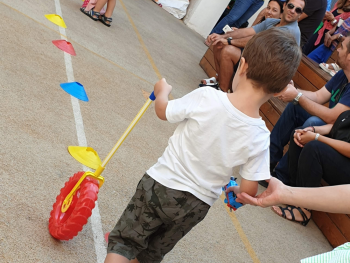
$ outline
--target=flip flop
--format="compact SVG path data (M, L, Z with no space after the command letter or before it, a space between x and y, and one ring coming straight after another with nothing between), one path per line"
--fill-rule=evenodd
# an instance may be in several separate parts
M208 84L209 82L209 84L213 83L211 84L216 84L217 82L217 81L216 77L210 77L212 78L204 79L202 80L204 81ZM202 84L206 84L204 83L202 82Z
M336 71L332 69L329 68L329 64L324 63L320 63L319 66L320 68L332 76L334 76L336 73Z

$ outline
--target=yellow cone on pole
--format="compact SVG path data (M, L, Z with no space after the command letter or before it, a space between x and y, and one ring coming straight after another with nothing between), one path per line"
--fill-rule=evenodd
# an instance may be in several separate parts
M97 169L101 164L102 163L97 153L94 149L90 147L76 146L69 146L68 149L69 153L79 162L90 168L95 169Z
M45 16L48 20L57 25L63 28L67 28L65 23L62 17L56 14L46 14Z

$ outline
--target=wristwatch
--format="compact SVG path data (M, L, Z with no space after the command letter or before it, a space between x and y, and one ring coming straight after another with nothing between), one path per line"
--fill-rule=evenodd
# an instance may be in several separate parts
M344 35L340 34L339 35L337 39L338 41L342 41L341 40L343 36Z
M338 22L335 18L331 23L332 26L333 24L333 26Z
M231 44L232 37L228 37L227 39L228 43L228 45L232 45Z
M318 139L320 135L319 133L316 133L315 138L315 140L319 140Z
M302 95L303 95L300 91L297 96L294 98L293 103L295 105L299 104L299 100Z

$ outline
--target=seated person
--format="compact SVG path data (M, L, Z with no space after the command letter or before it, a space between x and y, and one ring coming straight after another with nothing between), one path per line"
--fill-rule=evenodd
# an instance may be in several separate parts
M272 18L279 19L281 18L281 14L283 10L283 4L284 3L279 0L270 0L267 7L262 10L259 14L255 21L254 20L253 26L260 23L264 21L268 18ZM203 79L200 83L205 84L217 86L218 74L216 74L216 77L214 77L207 79ZM236 30L238 28L232 27L233 30ZM210 45L210 44L211 43L207 44Z
M315 61L315 62L320 63L326 62L335 50L339 43L344 40L344 38L350 30L350 17L343 22L341 26L337 29L337 26L335 26L329 31L325 34L325 39L324 43L311 52L308 56L310 58Z
M339 24L350 17L350 0L341 0L337 2L335 7L331 11L327 11L323 19L323 26L309 38L307 43L303 46L303 54L308 55L314 50L325 42L325 37L327 33Z
M350 184L350 143L333 138L324 136L330 134L332 123L327 125L316 127L308 127L304 129L297 129L290 139L289 154L289 167L290 185L296 187L316 187L320 186L322 177L329 185L335 185ZM298 222L306 226L311 217L311 211L305 208L288 205L284 208L280 206L273 206L273 211L279 215L289 220ZM350 111L345 111L344 115L350 115Z
M267 18L265 21L250 28L238 29L232 32L222 35L213 34L208 37L207 41L209 41L214 47L213 51L214 55L216 70L218 74L218 79L220 82L220 88L218 83L206 83L217 89L220 89L225 92L228 92L234 71L234 67L238 62L241 56L241 53L247 42L256 34L273 27L277 27L283 30L287 30L294 36L298 44L300 43L300 32L297 21L303 11L305 4L305 0L287 0L284 5L283 12L280 19ZM204 86L207 84L200 84L200 86Z
M239 28L263 5L263 1L261 0L236 0L230 12L219 22L217 24L213 29L210 34L216 33L217 34L222 34L224 33L223 28L227 25L234 27Z
M279 0L270 0L267 7L265 8L260 12L255 20L252 25L253 26L260 23L264 21L268 18L271 18L280 19L283 11L283 4L285 3Z
M339 115L343 112L350 109L350 86L349 82L350 76L350 38L347 36L338 49L338 59L337 63L342 69L323 87L319 90L314 92L297 89L290 84L284 93L278 97L285 102L294 102L288 104L271 132L270 143L270 168L272 172L272 176L276 177L285 184L290 184L289 178L288 159L288 151L283 157L283 148L288 142L291 134L296 127L320 126L326 124L333 124ZM329 107L324 106L324 104L329 102Z

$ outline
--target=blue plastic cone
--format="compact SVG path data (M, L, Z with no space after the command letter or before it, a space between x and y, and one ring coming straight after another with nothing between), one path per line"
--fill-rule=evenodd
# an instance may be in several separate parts
M89 100L86 93L84 88L83 85L78 82L70 82L68 83L61 83L60 85L62 89L71 95L75 97L80 100L88 102Z

